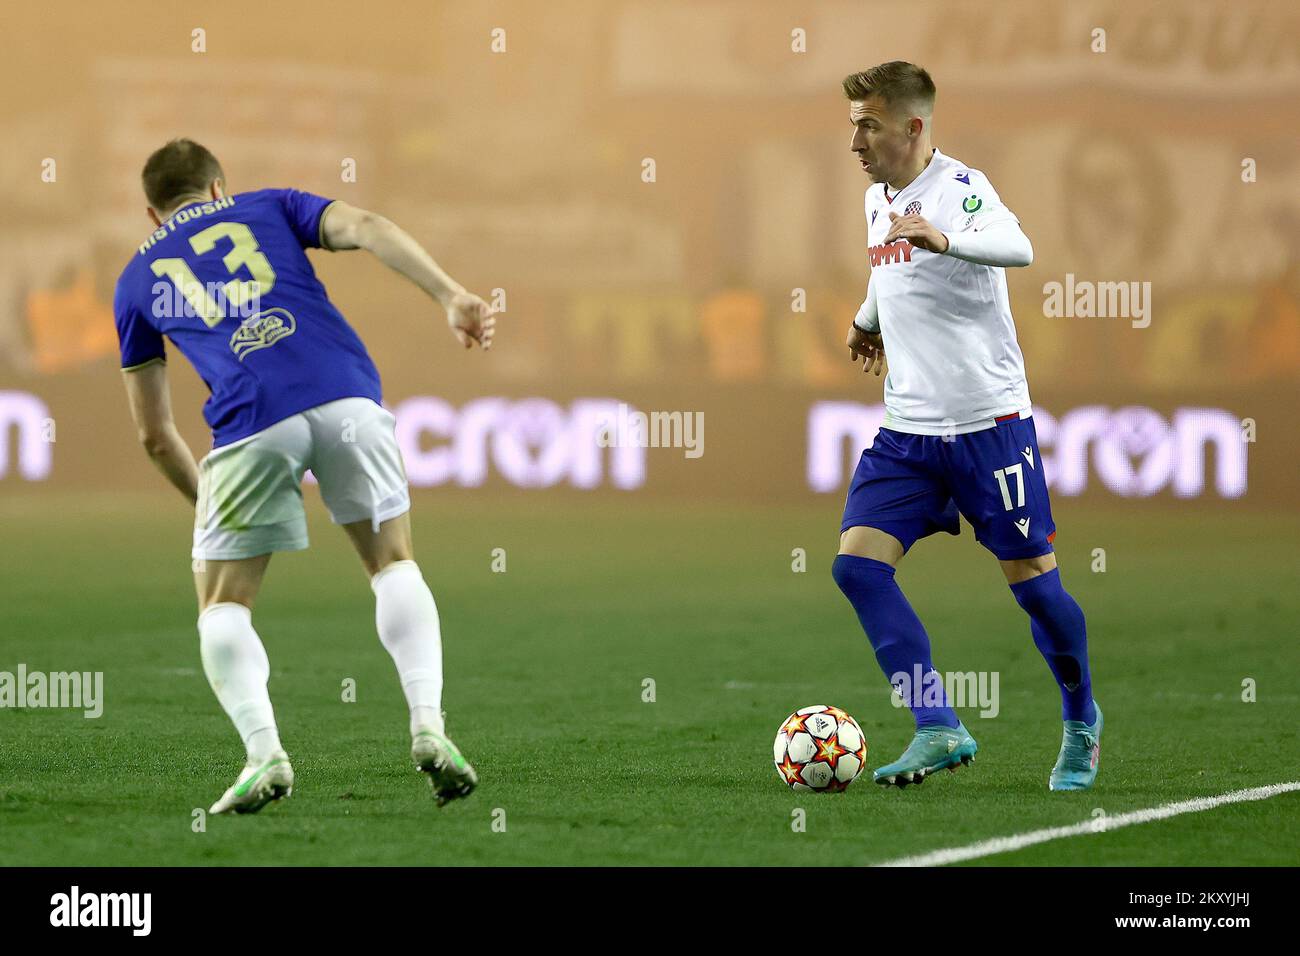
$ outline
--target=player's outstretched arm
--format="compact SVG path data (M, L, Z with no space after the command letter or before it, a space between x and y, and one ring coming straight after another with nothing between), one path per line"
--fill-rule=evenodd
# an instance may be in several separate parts
M946 255L979 264L1006 267L1025 267L1033 262L1033 248L1029 239L1015 222L1005 221L979 231L947 233L949 244Z
M468 292L445 272L413 237L383 216L339 201L329 206L323 215L321 232L326 248L338 251L361 248L369 251L388 267L409 279L442 305L446 311L450 329L466 349L478 342L485 350L491 347L495 326L495 316L490 306L479 297Z
M122 371L131 412L140 442L152 461L174 486L193 503L198 499L198 466L192 453L176 429L172 415L165 363L160 360Z
M890 216L891 226L884 241L886 245L898 239L906 239L913 245L931 252L985 265L1005 267L1023 267L1032 264L1033 250L1030 241L1015 221L1009 220L997 222L979 231L944 233L920 215L899 216L891 211Z

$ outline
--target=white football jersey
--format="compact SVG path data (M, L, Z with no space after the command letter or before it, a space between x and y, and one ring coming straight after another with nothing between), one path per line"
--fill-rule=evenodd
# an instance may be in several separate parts
M925 251L904 240L883 244L891 225L889 214L918 214L947 234L984 230L995 223L1018 220L1000 199L985 175L934 149L930 162L915 180L896 193L880 182L867 189L865 201L871 269L870 285L876 301L889 369L885 385L886 428L913 434L960 434L994 426L996 418L1015 412L1028 414L1030 397L1010 306L1004 269Z

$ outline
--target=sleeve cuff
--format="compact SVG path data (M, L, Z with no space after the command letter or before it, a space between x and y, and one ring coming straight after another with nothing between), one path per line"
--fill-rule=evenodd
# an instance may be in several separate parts
M159 356L134 365L127 366L123 366L121 370L127 372L136 371L155 364L166 364L166 358Z
M870 322L868 317L860 310L854 319L853 325L860 331L870 334L879 334L880 329L878 320L874 325Z
M326 242L324 227L326 217L332 208L337 204L338 200L334 200L329 203L321 212L318 222L318 246L327 251L336 251Z

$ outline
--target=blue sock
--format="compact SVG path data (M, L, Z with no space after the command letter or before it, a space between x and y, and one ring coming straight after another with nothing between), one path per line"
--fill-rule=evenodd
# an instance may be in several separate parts
M1096 718L1093 704L1084 613L1062 586L1058 568L1048 572L1010 586L1017 602L1030 615L1033 640L1054 675L1061 690L1063 719L1093 724Z
M856 556L841 554L836 557L832 570L835 581L853 606L874 650L878 663L893 685L896 674L905 675L910 692L905 698L914 715L917 728L940 725L956 728L959 722L933 669L929 639L921 623L896 582L894 568L882 562Z

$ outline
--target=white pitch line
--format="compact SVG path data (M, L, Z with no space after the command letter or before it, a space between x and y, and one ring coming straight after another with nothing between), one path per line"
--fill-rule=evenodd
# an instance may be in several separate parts
M1046 828L1010 836L993 838L965 846L934 851L873 864L882 867L911 867L940 866L1012 851L1061 838L1109 832L1122 827L1156 821L1187 813L1200 812L1228 804L1268 799L1283 793L1300 791L1300 780L1229 792L1216 796L1199 798L1107 816L1071 825Z

